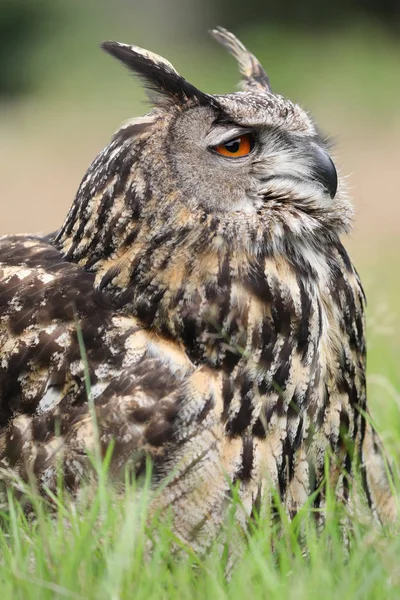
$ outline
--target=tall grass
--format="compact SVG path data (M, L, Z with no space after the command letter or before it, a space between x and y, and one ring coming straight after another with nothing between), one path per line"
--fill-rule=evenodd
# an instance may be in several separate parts
M344 518L349 518L345 508L336 506L332 498L328 498L326 528L318 534L310 510L307 506L291 523L284 516L277 526L271 524L269 511L254 522L247 535L243 555L226 577L229 552L221 551L221 540L217 540L206 557L196 556L189 547L180 546L180 551L165 519L149 515L151 467L139 488L128 480L122 496L108 486L106 477L100 478L98 488L75 503L71 503L66 496L52 497L53 509L49 510L49 500L39 498L28 485L24 491L32 504L35 520L27 518L11 490L8 494L8 509L1 514L0 545L1 562L0 579L2 598L41 599L67 598L76 599L131 599L140 600L176 598L242 599L246 597L276 599L353 599L398 598L400 593L400 537L396 535L396 528L382 529L353 518L350 548L344 543L340 525ZM233 524L227 523L228 546L233 537Z

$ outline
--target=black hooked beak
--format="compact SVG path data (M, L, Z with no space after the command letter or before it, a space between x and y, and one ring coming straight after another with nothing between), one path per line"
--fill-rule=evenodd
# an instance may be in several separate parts
M314 172L316 179L320 181L329 193L332 200L336 196L338 181L336 168L330 156L321 148L317 145L313 143Z

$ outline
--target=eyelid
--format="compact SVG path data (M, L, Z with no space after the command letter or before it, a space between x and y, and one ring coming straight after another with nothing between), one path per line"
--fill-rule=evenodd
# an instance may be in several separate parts
M252 129L240 127L233 127L228 129L221 127L216 127L206 136L205 140L208 148L212 149L217 146L225 144L237 138L250 133L254 135L254 131Z

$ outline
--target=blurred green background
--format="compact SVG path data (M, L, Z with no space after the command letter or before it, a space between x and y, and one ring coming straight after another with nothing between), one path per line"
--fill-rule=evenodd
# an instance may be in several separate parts
M235 63L207 34L207 29L218 24L232 29L262 61L271 79L273 89L300 103L314 115L321 128L336 141L335 159L346 177L356 208L355 229L347 244L360 271L368 295L369 383L375 418L383 428L396 422L400 431L400 333L399 318L400 182L400 0L340 0L328 3L317 0L246 0L137 0L0 0L0 192L1 210L0 233L55 230L61 224L87 166L122 121L147 111L145 95L133 77L98 48L101 40L114 39L143 46L167 57L183 75L205 91L222 93L234 90L238 79Z

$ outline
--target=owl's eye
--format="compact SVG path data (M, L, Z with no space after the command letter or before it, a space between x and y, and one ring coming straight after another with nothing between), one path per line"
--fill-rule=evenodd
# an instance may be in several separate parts
M242 157L247 155L253 150L255 143L254 138L252 134L249 133L233 139L225 143L214 147L214 150L218 153L224 156L233 158Z

